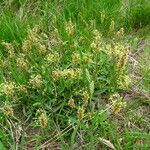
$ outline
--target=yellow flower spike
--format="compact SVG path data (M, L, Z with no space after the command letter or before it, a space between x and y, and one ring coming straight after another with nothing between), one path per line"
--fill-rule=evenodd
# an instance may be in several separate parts
M35 88L40 88L41 87L43 83L41 75L35 75L37 76L34 75L32 76L31 77L29 81L30 84Z
M96 28L94 31L93 29L93 34L95 37L99 35L99 32Z
M4 112L7 116L14 116L14 111L12 107L13 106L7 105L6 104L3 108Z
M84 116L85 110L83 107L79 107L77 111L77 116L79 120L82 120Z
M40 126L44 128L47 127L48 123L48 118L45 110L42 110L41 114L38 118L38 119Z
M37 32L35 28L35 32L33 27L32 31L30 28L28 31L28 37L27 37L29 41L31 41L33 43L37 43L39 41L36 34Z
M16 60L17 66L21 68L21 69L26 71L28 68L27 64L24 59L25 58L20 57L16 58Z
M101 22L103 25L106 15L105 17L105 13L104 10L101 14Z
M64 44L63 43L60 37L59 32L57 28L55 28L52 32L50 37L51 39L50 38L50 43L51 45L49 46L59 46L60 44Z
M96 49L98 48L96 43L94 42L92 42L90 46L91 48Z
M83 56L83 61L87 63L92 63L93 62L92 57L92 55L89 51L88 53L84 53Z
M82 75L82 70L80 68L76 68L75 71L75 77L78 79L80 79Z
M72 22L71 23L71 19L66 25L66 34L67 32L68 36L72 36L74 33L74 26Z
M50 64L53 63L54 59L54 55L50 53L46 56L45 61L46 59L46 63Z
M112 113L116 114L120 112L122 109L126 107L126 102L123 102L122 98L123 99L118 93L116 93L110 96L110 100L112 101L112 104L110 104L110 107L112 111Z
M127 65L128 57L128 53L126 51L121 57L118 63L118 65L119 71L120 71L124 70L126 63Z
M109 30L111 33L113 32L115 28L115 24L114 20L112 20L110 25Z
M117 31L116 33L116 37L119 38L121 37L121 35L120 31Z
M4 42L4 40L1 44L8 50L10 50L14 51L14 48L12 44L10 43Z
M46 52L46 46L42 44L39 42L37 42L35 46L36 46L36 48L40 55L41 54L45 54Z
M131 83L131 79L128 75L124 75L122 76L118 79L118 83L119 87L120 88L125 90L128 89L132 82Z
M48 54L45 59L47 64L55 63L59 63L60 59L61 59L61 55L59 53L55 52L53 54L51 53Z
M56 81L61 77L61 71L60 70L56 70L52 72L52 78L55 82Z
M7 96L8 96L12 97L15 93L15 86L16 86L14 82L5 82L7 83L2 83L0 86L0 93L5 94Z
M79 53L74 53L70 56L72 57L72 62L74 65L79 64L81 60L80 55Z
M109 99L109 100L113 101L111 100L120 99L121 98L119 94L117 93L113 94L112 94Z
M75 101L72 97L68 102L68 104L71 108L75 108Z
M17 86L16 87L16 91L20 93L20 92L23 93L27 93L27 89L25 85L19 85Z
M87 91L84 91L83 94L83 99L82 97L85 107L87 105L90 98L90 97Z
M54 62L58 63L60 61L61 57L61 56L58 52L54 52L53 55L54 55L53 60L54 58Z
M32 46L31 41L27 40L26 39L23 43L22 48L22 52L26 54L30 54L31 44Z
M73 79L75 77L75 73L73 69L67 69L63 71L64 75L67 79Z
M116 101L113 101L111 108L113 113L118 114L125 106L126 108L126 102L119 101L115 100Z
M10 59L11 57L12 59L15 55L15 52L13 51L8 51Z
M102 37L102 35L100 34L95 37L95 41L98 43L101 41Z
M124 33L124 28L121 28L120 31L121 35L125 34Z
M116 37L121 38L119 37L123 36L124 32L124 28L121 28L120 30L116 32Z
M128 58L128 48L125 46L119 43L112 43L107 45L106 46L106 53L111 57L115 57L118 61L118 65L117 63L118 67L118 69L120 65L121 68L124 67L124 63L122 62L129 60L125 58ZM127 63L126 61L125 64ZM119 71L119 69L117 70Z
M10 43L4 42L0 43L4 46L8 53L10 58L13 58L15 55L14 48L12 44Z
M98 41L98 43L94 42L92 43L91 43L90 47L91 47L94 53L96 53L100 52L101 48L100 49L101 45Z
M94 40L91 44L90 47L92 48L93 52L97 52L96 53L100 51L101 46L101 42L102 36L99 32L98 30L94 30L93 32L95 36Z

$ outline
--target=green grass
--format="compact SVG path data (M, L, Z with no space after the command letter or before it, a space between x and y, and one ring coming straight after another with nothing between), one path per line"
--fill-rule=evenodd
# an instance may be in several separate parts
M149 106L150 78L149 54L150 4L149 0L130 0L126 1L120 0L56 0L40 0L36 1L28 0L14 0L10 1L2 1L0 5L0 107L0 149L25 149L29 148L36 149L41 149L44 147L48 149L57 149L56 147L73 150L74 149L103 149L114 148L120 150L140 149L147 150L150 148L149 142L150 138L149 133L150 124L149 117ZM126 47L130 47L129 59L128 63L123 59L126 67L118 72L121 54L122 53L127 55ZM94 50L90 45L102 33L102 39L98 40L98 49ZM65 30L71 20L74 33L69 36ZM113 110L113 102L121 105L121 111ZM116 37L116 33L122 28L124 28L125 33L120 37ZM123 79L129 76L131 77L132 84L128 87L129 80L125 81ZM113 20L115 24L113 32L110 32L110 25ZM7 48L7 43L11 43L14 48ZM72 56L75 52L79 58L74 56L75 62L74 64ZM75 104L69 104L69 100L75 99ZM27 52L22 51L23 45L27 47ZM103 23L102 21L101 14L106 14ZM24 85L25 89L19 91L20 85ZM110 99L117 92L120 96ZM74 69L80 69L81 77ZM118 52L113 49L117 45ZM125 108L123 102L128 103ZM93 33L96 29L99 33ZM92 62L89 60L92 54ZM38 25L38 30L36 31L36 25ZM45 48L42 46L46 46L46 52L44 52ZM120 86L120 80L123 86ZM11 83L14 82L16 87ZM24 42L28 42L26 46ZM114 50L113 54L110 50ZM56 71L54 75L52 71ZM51 58L47 59L48 55ZM56 77L59 73L59 78ZM6 86L10 87L8 90ZM35 76L40 74L41 76Z

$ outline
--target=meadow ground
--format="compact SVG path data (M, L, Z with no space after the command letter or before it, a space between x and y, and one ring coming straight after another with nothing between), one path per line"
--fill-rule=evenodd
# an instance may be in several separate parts
M1 0L0 5L0 150L46 149L55 150L61 149L65 150L78 150L82 149L89 150L105 150L109 149L126 150L146 150L150 149L150 49L150 0L61 0Z

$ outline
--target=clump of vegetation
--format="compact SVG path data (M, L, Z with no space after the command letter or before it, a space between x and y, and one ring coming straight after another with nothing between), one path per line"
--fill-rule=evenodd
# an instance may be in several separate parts
M141 103L136 102L134 105L129 101L131 93L136 90L135 86L135 81L141 83L141 81L132 68L137 66L136 61L132 53L138 46L138 39L126 38L128 31L149 25L148 19L145 20L141 18L140 14L147 12L147 7L141 2L140 7L134 7L132 2L128 4L126 2L117 0L109 1L100 1L95 0L89 4L89 2L83 0L79 5L79 1L71 1L67 3L64 1L59 2L48 1L36 2L22 1L16 2L15 0L9 3L4 2L0 7L6 8L2 13L2 21L0 21L0 58L0 127L0 149L6 149L3 147L14 149L27 149L31 147L37 149L41 149L45 148L52 149L56 149L50 146L55 145L64 149L107 149L107 147L114 149L131 149L139 147L147 148L149 136L145 133L141 133L141 127L134 124L141 122L145 125L145 118L136 114L132 116L130 112L137 109ZM138 14L139 10L137 8L143 9L142 13ZM147 79L144 78L144 85L147 85ZM17 11L17 16L11 13ZM143 130L147 131L147 124ZM144 68L140 73L145 73ZM144 98L149 96L144 93ZM30 11L25 12L26 7ZM37 19L33 21L32 17ZM10 12L7 11L12 7Z
M81 37L79 39L75 39L77 30L71 20L65 25L64 30L66 38L64 40L58 29L55 28L50 34L51 38L47 35L39 30L37 26L32 29L29 29L27 38L23 41L22 45L17 45L12 43L2 42L3 47L1 61L2 66L1 69L2 73L1 82L1 95L4 104L6 103L10 105L22 105L28 110L32 109L33 113L39 109L47 110L48 114L52 116L58 113L63 114L66 118L72 117L76 117L80 120L84 117L84 113L95 112L97 103L93 101L94 94L97 90L101 94L111 95L120 91L128 89L131 81L127 71L128 53L128 47L118 39L123 36L123 28L116 33L117 42L115 39L104 42L102 35L95 29L91 31L91 40ZM110 30L111 34L114 34L114 21L112 21L110 25ZM96 103L93 109L92 103ZM48 110L47 105L52 108ZM57 111L54 111L56 107L58 107Z

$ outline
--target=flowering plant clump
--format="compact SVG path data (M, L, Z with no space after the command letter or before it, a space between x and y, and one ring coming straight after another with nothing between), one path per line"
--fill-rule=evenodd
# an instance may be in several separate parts
M63 37L60 29L60 31L56 28L52 31L50 36L42 32L38 26L28 30L28 34L21 45L19 46L12 43L2 42L2 51L1 64L0 91L0 98L5 102L12 104L14 103L24 105L28 111L30 109L34 112L40 109L41 113L38 118L40 126L46 127L48 123L48 119L58 112L65 116L67 118L74 117L82 121L90 112L98 110L92 105L93 101L96 106L96 101L94 101L95 92L104 93L109 95L115 93L120 92L129 88L131 84L131 80L127 70L128 57L129 51L127 46L119 40L119 37L123 36L123 27L115 34L115 24L113 20L111 21L110 28L111 35L115 35L111 40L105 41L101 33L97 29L89 30L90 39L82 37L76 39L77 27L70 21L65 24L63 32L64 36ZM114 113L118 113L125 106L118 94L111 96L111 103L110 101L111 108ZM13 115L15 109L5 106L5 112L9 115ZM103 13L100 20L104 23L105 17Z

